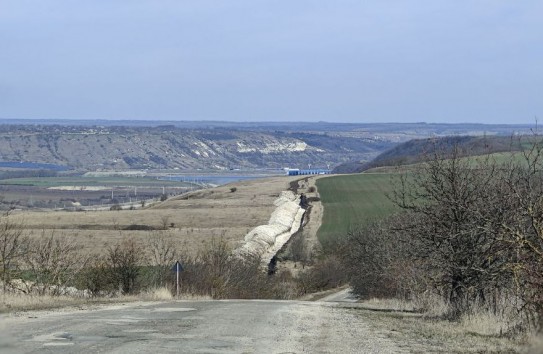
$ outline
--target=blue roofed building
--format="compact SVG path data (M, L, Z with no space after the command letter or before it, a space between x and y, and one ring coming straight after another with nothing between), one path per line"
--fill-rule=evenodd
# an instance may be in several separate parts
M331 170L329 169L312 168L310 169L296 169L286 168L285 171L286 175L290 176L305 175L318 175L331 174Z

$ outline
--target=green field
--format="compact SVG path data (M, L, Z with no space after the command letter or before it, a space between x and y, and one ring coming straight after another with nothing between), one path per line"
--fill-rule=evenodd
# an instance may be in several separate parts
M319 241L324 245L331 239L344 237L350 230L358 225L362 225L389 215L395 211L395 205L385 196L393 191L392 174L384 173L380 174L364 174L328 177L317 180L317 186L324 208L324 213L321 226L318 232Z
M464 157L460 158L460 161L465 162L467 161L469 167L475 168L489 156L489 163L496 163L497 165L501 165L512 162L515 163L526 164L525 160L520 152L501 152L488 155L484 155ZM423 166L424 162L420 162L418 163L402 165L385 166L375 167L364 171L364 173L390 173L388 174L407 172L416 170Z

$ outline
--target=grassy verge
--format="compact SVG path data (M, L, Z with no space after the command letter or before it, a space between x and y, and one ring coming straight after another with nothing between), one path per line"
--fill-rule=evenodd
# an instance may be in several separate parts
M70 307L82 307L140 301L166 301L175 299L170 290L161 287L147 290L137 295L123 295L108 297L96 297L88 298L68 296L32 295L22 294L12 294L0 295L0 313L14 313L30 311L56 309ZM179 299L186 300L202 300L209 299L209 297L185 293L180 295Z
M375 302L361 303L361 307L351 309L356 315L361 316L378 332L388 337L396 343L401 343L401 348L412 353L422 352L441 353L502 353L541 352L539 351L531 351L532 347L542 349L535 339L529 338L512 338L500 335L499 331L495 332L487 330L496 328L491 317L480 316L460 322L452 322L433 317L427 317L421 314L405 311L390 310L390 304Z
M324 208L322 224L318 232L318 237L321 244L326 245L331 239L345 236L352 228L387 216L395 211L395 206L386 196L394 190L391 178L393 174L363 174L328 177L317 180L317 186Z

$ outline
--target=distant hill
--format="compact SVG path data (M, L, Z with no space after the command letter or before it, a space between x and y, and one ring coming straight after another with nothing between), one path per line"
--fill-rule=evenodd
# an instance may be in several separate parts
M414 123L342 123L320 122L243 122L195 121L124 121L30 120L0 119L0 162L18 162L20 167L32 164L49 164L60 170L67 168L83 171L130 169L177 169L184 170L207 169L215 170L234 169L298 168L308 166L325 168L338 166L337 170L343 172L357 170L383 152L407 140L448 135L506 135L529 131L530 127L526 125L442 124Z
M354 159L371 159L382 151L394 145L393 141L357 135L353 136L332 135L322 132L308 133L276 131L256 131L221 129L186 129L173 126L141 127L66 126L56 125L0 125L0 162L23 162L22 167L28 163L52 164L56 166L86 171L120 169L213 169L217 170L232 169L256 169L306 166L310 163L314 166L325 167L329 164L334 165Z
M391 122L387 123L341 123L321 121L315 122L292 121L262 122L199 121L175 120L164 121L154 120L106 120L102 119L84 120L56 119L18 119L5 117L0 119L0 125L52 126L69 127L151 127L168 126L182 129L259 131L276 132L350 132L364 135L368 137L394 134L396 141L404 141L416 138L435 136L470 135L497 135L528 134L534 126L533 124L491 124L469 123L428 123L424 122L406 123Z
M416 139L411 140L398 145L384 152L371 161L367 162L349 162L339 165L334 169L334 173L353 173L362 172L372 168L387 166L407 165L425 161L436 152L443 156L450 155L455 146L458 147L462 156L476 156L486 154L519 150L520 146L518 142L510 137L498 136L447 136L447 137Z

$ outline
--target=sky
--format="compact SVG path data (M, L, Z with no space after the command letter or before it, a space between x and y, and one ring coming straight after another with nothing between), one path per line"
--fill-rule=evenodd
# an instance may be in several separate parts
M543 114L543 0L459 0L53 0L0 0L0 118L28 119L203 120L243 121L317 121L367 123L378 122L417 122L532 123Z

